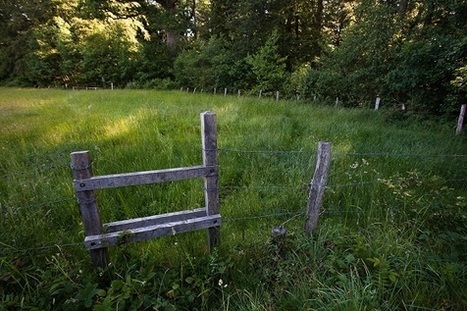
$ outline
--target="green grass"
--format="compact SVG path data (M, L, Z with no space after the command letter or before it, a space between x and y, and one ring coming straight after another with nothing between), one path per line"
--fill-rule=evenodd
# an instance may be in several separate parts
M467 199L467 142L465 134L454 136L455 119L450 124L406 118L388 110L337 109L303 103L183 93L128 90L74 91L2 88L0 92L0 209L2 222L0 232L0 310L81 310L86 308L98 310L467 310ZM84 233L73 189L69 154L74 151L91 150L94 174L99 175L195 165L201 164L200 113L209 110L216 112L218 121L221 213L223 218L221 245L212 253L207 253L206 232L194 232L110 249L112 266L97 272L90 264L90 257L82 245ZM202 180L189 181L98 191L98 200L104 222L150 215L204 206ZM311 238L303 233L308 186L314 171L317 141L331 141L333 157L318 230ZM286 245L277 256L270 240L271 228L285 223L288 233Z

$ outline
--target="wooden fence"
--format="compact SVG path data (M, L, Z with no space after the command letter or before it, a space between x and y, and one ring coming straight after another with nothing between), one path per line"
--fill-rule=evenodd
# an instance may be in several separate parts
M201 114L201 128L203 160L203 165L197 166L121 174L93 176L91 157L89 151L71 152L71 157L74 180L74 187L77 196L86 235L84 243L86 248L90 251L93 264L99 267L106 267L109 262L107 247L124 243L141 241L163 236L203 229L208 229L208 238L209 250L220 241L220 233L221 217L219 211L218 178L217 137L216 117L214 113L206 112ZM103 224L100 215L96 194L96 190L166 182L199 177L204 178L205 207L196 209L126 220Z

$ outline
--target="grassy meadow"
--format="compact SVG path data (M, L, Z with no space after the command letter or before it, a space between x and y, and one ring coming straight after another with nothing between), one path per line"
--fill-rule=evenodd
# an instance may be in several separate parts
M70 91L47 89L0 89L0 310L366 310L467 310L467 135L454 136L456 121L420 120L385 108L377 112L367 109L345 109L299 102L177 92L126 90ZM110 248L111 265L105 269L95 270L83 245L84 231L73 189L69 153L88 149L92 154L94 175L100 175L197 165L202 164L199 114L208 110L217 114L220 181L220 206L223 223L221 229L222 242L212 253L207 252L206 231L200 231ZM202 179L97 191L103 221L108 222L200 207L204 204ZM319 141L332 142L332 161L318 229L311 237L303 233L309 184L316 164L316 148ZM287 244L277 252L271 241L271 229L282 224L287 228Z

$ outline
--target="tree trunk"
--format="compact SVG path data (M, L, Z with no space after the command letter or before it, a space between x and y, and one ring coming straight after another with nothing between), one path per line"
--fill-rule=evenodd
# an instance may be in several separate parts
M165 28L165 36L166 44L169 50L173 51L176 47L177 43L179 42L180 36L179 32L175 29L171 29L168 25L166 30ZM178 0L156 0L156 2L162 6L172 18L175 18L176 14L176 10L178 2Z

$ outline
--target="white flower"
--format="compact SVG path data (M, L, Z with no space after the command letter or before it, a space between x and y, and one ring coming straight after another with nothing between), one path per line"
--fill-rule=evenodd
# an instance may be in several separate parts
M219 279L218 283L219 287L220 287L223 288L221 287L226 288L227 286L227 284L224 284L222 279Z

